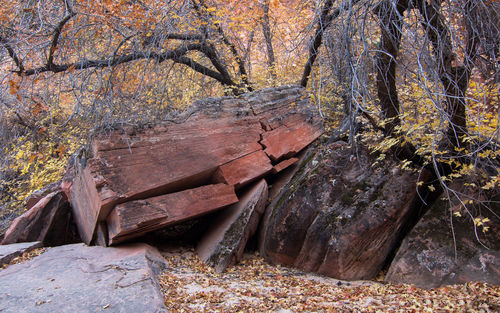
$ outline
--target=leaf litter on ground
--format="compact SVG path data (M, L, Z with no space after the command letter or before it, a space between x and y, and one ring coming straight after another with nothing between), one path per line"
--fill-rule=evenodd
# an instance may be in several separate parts
M165 298L165 304L170 312L278 312L282 313L295 312L469 312L500 312L500 286L479 282L474 282L458 285L451 285L428 290L405 284L386 284L375 281L356 281L352 282L342 281L277 265L270 265L256 254L246 254L244 260L224 273L219 274L200 260L192 248L170 247L167 251L161 250L168 265L160 277L160 282ZM45 252L45 247L25 253L14 259L6 266L27 261Z
M459 285L452 285L428 290L405 284L386 284L374 281L361 281L347 282L304 272L295 269L269 264L256 254L246 254L244 260L224 273L219 274L200 260L192 248L178 248L168 251L161 250L166 259L168 266L160 277L160 283L165 296L165 304L170 312L346 312L500 312L500 286L485 283L475 282Z
M8 263L1 266L0 269L4 269L11 265L21 263L23 263L32 259L44 253L47 249L45 248L38 248L36 249L22 253L21 255L14 258Z

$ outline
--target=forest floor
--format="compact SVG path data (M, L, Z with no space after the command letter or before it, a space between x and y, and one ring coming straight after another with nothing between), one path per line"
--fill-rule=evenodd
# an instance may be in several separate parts
M218 274L199 259L193 249L187 248L160 250L165 257L169 266L160 278L165 298L165 303L170 312L326 312L500 312L500 286L483 283L471 283L449 286L428 290L415 287L411 285L396 285L373 281L365 281L347 282L303 272L298 270L269 264L256 254L246 254L243 261L222 274Z
M397 285L374 281L343 281L290 268L267 264L257 253L246 254L241 262L224 273L219 274L200 260L192 247L158 247L168 265L163 273L159 278L168 311L173 313L182 312L276 312L281 313L304 312L465 312L482 312L487 313L500 312L500 286L477 282L448 286L427 290L404 284ZM11 264L24 262L43 253L47 249L43 248L34 250L14 259Z

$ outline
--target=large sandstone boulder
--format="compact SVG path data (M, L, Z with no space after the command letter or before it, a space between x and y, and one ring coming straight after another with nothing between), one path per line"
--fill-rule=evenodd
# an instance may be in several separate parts
M214 221L199 242L196 250L201 259L214 268L218 272L223 272L230 266L239 262L242 258L245 247L250 237L254 235L257 229L261 216L264 211L267 202L268 188L267 184L264 179L253 185L241 195L239 202L221 211L218 215L214 217Z
M457 198L453 197L451 202L440 200L434 204L405 239L387 273L386 280L393 283L407 283L426 288L433 288L449 284L460 284L472 281L482 281L500 285L500 221L498 217L500 213L499 199L494 199L494 196L488 199L477 193L472 194L464 189L464 184L455 183L449 187L458 192L462 199L472 198L481 200L479 204L467 204L468 213ZM475 225L469 213L481 223L486 218L490 219L482 225ZM484 231L483 226L489 227Z
M7 230L2 241L2 245L23 242L41 241L45 246L54 246L78 242L80 241L70 206L65 194L61 190L57 190L48 194L43 197L27 211L20 216L16 218Z
M353 280L374 278L386 263L388 258L400 242L401 238L420 214L421 202L417 193L417 175L397 168L397 163L387 160L378 165L374 165L375 156L371 156L360 146L356 158L345 142L337 142L326 146L304 158L290 183L284 187L267 208L261 229L259 246L260 254L267 260L273 263L283 264L341 279Z
M116 248L90 247L83 244L74 244L49 249L41 255L25 263L12 265L0 272L0 311L16 313L53 312L125 312L167 312L157 277L167 265L156 249L144 244L138 244Z
M63 188L69 195L81 238L86 243L108 241L113 244L141 236L148 232L223 208L237 201L236 194L238 190L267 175L281 171L295 162L293 156L314 141L323 131L322 123L304 90L296 86L288 86L254 92L237 97L227 97L196 102L186 111L172 117L169 121L151 128L117 130L95 139L88 157L74 160L72 183L65 180ZM211 199L203 198L203 194L209 194Z

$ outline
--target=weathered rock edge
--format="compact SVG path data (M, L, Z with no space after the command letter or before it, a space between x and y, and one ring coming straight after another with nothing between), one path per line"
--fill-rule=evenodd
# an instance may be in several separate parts
M27 242L40 241L45 246L55 246L73 243L81 242L75 226L69 202L64 192L57 188L53 188L54 190L39 199L39 201L31 205L30 209L15 219L5 233L4 237L1 244L4 245L22 242Z
M15 258L23 254L31 251L35 249L40 248L43 246L42 242L37 241L35 242L27 242L17 243L5 245L0 245L0 267L11 262Z
M263 179L246 190L240 198L239 202L226 208L217 215L207 231L198 243L196 250L200 258L207 264L215 268L216 272L224 272L228 267L237 263L242 259L244 250L249 238L254 235L258 227L261 216L264 212L268 196L268 186L265 180Z

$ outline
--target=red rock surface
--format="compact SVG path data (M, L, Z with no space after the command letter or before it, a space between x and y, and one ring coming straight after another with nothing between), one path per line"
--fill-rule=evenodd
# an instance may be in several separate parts
M273 168L273 162L293 156L319 136L323 132L322 122L315 112L304 90L298 87L288 86L246 94L236 98L209 99L194 103L189 109L175 116L169 121L151 128L117 130L93 140L91 152L92 158L74 161L76 170L72 183L66 182L64 190L70 194L71 202L81 237L85 243L89 244L96 239L96 227L99 222L110 223L109 215L117 205L139 207L150 207L131 202L174 193L222 182L238 189L270 173ZM153 209L146 214L154 220L163 214ZM168 217L180 208L168 207Z
M234 187L224 184L215 184L186 190L161 196L149 198L145 200L140 200L132 201L122 204L116 206L107 219L109 240L110 244L115 244L131 238L138 237L144 233L158 229L203 215L232 204L238 202L238 198L234 192Z
M219 168L215 174L216 181L228 184L233 185L238 189L257 179L262 177L269 173L273 168L270 160L262 150L261 150L230 162L219 167Z
M469 282L482 281L500 286L500 220L494 212L500 212L500 205L498 191L484 190L479 194L473 187L468 187L465 180L458 180L447 186L466 198L473 198L481 203L467 204L467 212L458 198L452 198L451 201L438 199L421 219L404 240L390 266L385 281L396 284L413 284L418 287L429 288L437 288L446 285L463 284ZM475 226L469 214L482 219L488 218L488 222L484 226L488 226L488 231L482 231L482 226ZM459 217L450 211L450 206L454 212L461 213Z
M29 195L26 200L26 211L30 210L33 206L37 204L40 200L49 194L59 190L61 189L60 186L61 182L57 182L50 184L41 189L34 192Z
M282 126L271 131L264 133L261 143L266 147L265 152L273 161L280 161L294 155L314 141L323 132L319 129L306 123L294 125L294 127Z
M299 159L294 157L289 159L288 159L281 162L273 167L272 172L274 174L276 174L280 172L294 164L299 161Z
M373 158L364 150L358 152L359 159L351 160L351 150L344 143L340 145L334 143L318 153L307 158L308 162L299 169L288 184L267 208L261 227L259 243L260 255L270 262L293 266L308 271L315 272L339 279L355 280L360 279L373 279L380 271L389 256L396 247L402 235L418 213L421 205L416 187L417 175L400 170L394 162L372 168Z
M79 167L78 172L80 173L74 179L71 188L71 202L73 215L77 224L80 236L85 244L90 244L93 236L101 206L105 199L102 199L98 193L93 179L91 175L89 166L85 168Z
M2 241L2 245L24 242L30 242L39 241L48 246L53 246L78 242L80 241L71 216L71 209L64 193L61 190L50 193L41 199L27 211L23 214L15 219L9 228L8 228Z

